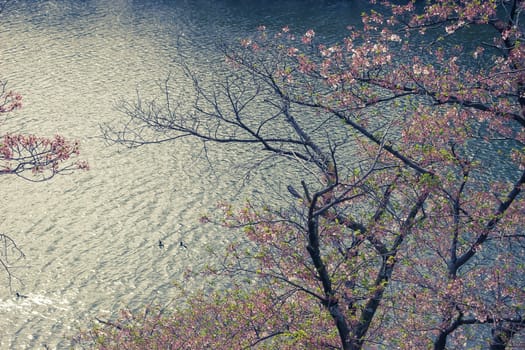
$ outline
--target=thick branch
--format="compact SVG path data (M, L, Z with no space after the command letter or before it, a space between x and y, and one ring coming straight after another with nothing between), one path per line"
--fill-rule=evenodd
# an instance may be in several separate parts
M505 212L516 199L522 190L522 187L525 183L525 170L521 176L507 196L506 200L501 202L496 210L485 226L485 230L478 236L476 240L467 251L458 257L451 271L450 272L454 273L474 256L478 247L482 245L488 238L491 231L493 231Z
M316 204L319 198L319 194L317 192L313 197L312 203L310 205L308 215L308 242L307 249L315 267L324 290L325 298L323 304L328 310L336 325L344 350L352 350L349 336L350 330L348 323L339 306L338 300L332 288L332 284L330 276L322 259L320 249L318 225L319 225L319 217L314 214Z

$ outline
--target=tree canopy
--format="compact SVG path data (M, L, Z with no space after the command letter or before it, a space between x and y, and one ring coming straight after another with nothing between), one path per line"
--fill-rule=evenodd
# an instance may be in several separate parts
M338 43L320 43L313 29L297 35L288 27L273 31L264 27L235 45L223 46L224 65L211 83L202 84L203 79L188 66L183 66L193 85L193 100L177 99L176 88L167 79L162 100L126 102L121 106L125 116L124 127L105 127L106 138L132 147L159 142L180 142L189 137L207 143L227 143L258 150L277 165L286 164L300 169L296 182L288 184L289 206L276 208L247 202L243 208L220 202L218 213L202 218L202 222L217 222L243 235L249 243L232 243L210 271L224 278L231 278L232 290L209 295L187 294L187 305L168 313L149 311L149 316L128 313L89 332L100 348L117 348L124 343L129 348L187 348L371 349L476 348L503 349L524 346L525 252L523 185L525 181L525 50L523 46L523 0L445 1L425 2L380 2ZM256 287L243 285L242 275L256 280Z

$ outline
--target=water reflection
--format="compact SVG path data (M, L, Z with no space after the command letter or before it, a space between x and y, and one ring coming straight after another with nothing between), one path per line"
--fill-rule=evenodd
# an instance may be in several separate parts
M16 285L14 290L29 297L19 299L6 288L0 288L0 349L68 348L70 336L96 316L106 316L127 305L134 307L151 301L166 302L175 296L173 285L187 268L196 268L206 262L207 253L199 248L211 244L218 249L232 239L229 232L202 230L197 222L199 217L219 200L243 196L231 166L232 158L243 154L224 151L220 162L212 169L195 157L193 144L159 145L136 151L107 146L100 138L99 124L113 121L121 117L113 108L118 97L130 99L138 88L145 94L157 94L157 82L171 72L174 80L178 79L173 61L182 54L190 62L198 57L209 59L218 40L236 40L261 24L278 29L286 24L298 31L313 27L320 37L337 38L346 33L345 27L360 15L364 1L215 1L51 0L19 0L2 14L0 30L0 77L9 79L9 86L24 95L24 108L1 126L2 131L34 132L43 135L59 134L82 141L83 158L90 162L91 171L55 179L51 182L37 185L6 177L0 178L4 190L0 206L0 229L15 239L27 256L25 264L13 272L24 282ZM252 188L264 188L265 181L276 181L275 176L262 175L252 180ZM193 44L181 51L177 44L182 37ZM198 285L199 281L183 280L186 285Z

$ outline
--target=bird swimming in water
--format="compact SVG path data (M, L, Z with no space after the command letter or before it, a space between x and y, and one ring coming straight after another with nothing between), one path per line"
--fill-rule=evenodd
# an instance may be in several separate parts
M18 292L16 292L16 297L19 298L29 298L25 295L23 295Z

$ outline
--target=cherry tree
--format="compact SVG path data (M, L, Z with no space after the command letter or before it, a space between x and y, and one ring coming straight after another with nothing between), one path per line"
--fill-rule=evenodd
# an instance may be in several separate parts
M214 142L252 149L254 167L270 161L275 167L294 167L298 178L288 185L288 205L273 207L251 201L240 207L220 202L219 214L202 217L203 224L219 223L246 237L216 255L219 262L207 271L232 280L233 292L218 291L210 296L187 294L188 304L173 312L151 312L145 317L130 313L91 331L101 348L125 346L138 348L146 344L170 348L243 348L410 349L481 348L500 349L524 347L525 309L525 241L524 226L525 203L522 192L525 181L525 50L523 44L525 0L445 1L422 3L411 1L401 4L383 1L362 17L362 24L349 28L348 36L335 43L321 43L313 29L299 36L286 27L274 32L263 27L237 45L221 47L227 60L214 81L182 65L193 86L194 99L185 106L168 79L163 88L163 100L127 102L120 107L128 118L123 127L106 127L106 138L132 147L187 138L200 139L205 146Z

